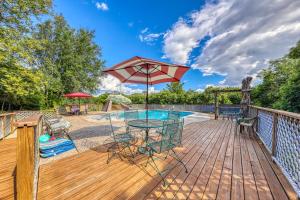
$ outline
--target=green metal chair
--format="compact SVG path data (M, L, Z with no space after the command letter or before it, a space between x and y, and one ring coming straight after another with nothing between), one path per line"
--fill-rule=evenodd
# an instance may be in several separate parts
M133 135L130 133L128 128L126 127L128 126L114 126L112 120L112 118L113 114L110 114L106 117L108 117L110 123L113 142L111 146L107 149L108 154L107 165L111 159L117 155L123 161L122 156L126 155L126 150L128 150L130 154L130 157L134 158L134 155L130 147L131 147L135 139ZM110 151L112 155L110 157Z
M162 179L164 183L165 186L166 182L163 176L163 172L161 172L155 162L154 158L155 154L161 154L166 153L166 154L164 158L165 160L169 154L171 156L184 166L186 173L188 172L187 168L183 162L179 157L173 149L181 144L182 136L183 123L179 121L171 123L167 121L164 124L160 139L158 140L154 140L151 138L149 138L145 148L144 148L139 152L145 154L149 157L148 158L145 167L149 164L152 166ZM171 151L174 154L170 154Z
M166 123L180 122L182 125L182 129L184 124L184 119L180 117L180 115L178 111L171 111L171 109L168 113L168 117L166 121ZM163 129L164 128L159 128L161 129L157 129L156 132L160 134L162 133Z
M136 136L134 137L143 137L139 135L141 135L141 133L142 133L140 128L136 128L128 126L128 121L132 120L136 120L139 119L139 114L138 110L124 110L124 120L126 125L127 131L132 133Z
M170 120L174 120L176 122L180 120L180 116L179 112L175 111L169 111L168 114L168 119Z
M253 135L255 132L254 127L257 121L257 117L254 117L250 118L241 118L237 119L236 124L236 132L237 132L238 126L240 130L239 130L241 134L244 130L247 131L250 136L251 132Z

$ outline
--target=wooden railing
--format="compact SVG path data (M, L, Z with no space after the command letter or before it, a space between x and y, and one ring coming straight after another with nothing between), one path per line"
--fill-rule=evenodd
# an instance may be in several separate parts
M6 137L14 132L14 127L13 125L16 119L15 116L16 116L15 113L3 113L5 114L0 114L0 139L2 139Z
M300 197L300 114L294 113L278 110L253 106L249 106L249 113L252 117L257 116L258 121L256 129L256 133L264 144L268 150L272 155L273 159L278 165L286 176Z
M17 200L31 200L36 199L37 193L38 174L39 166L39 136L42 130L42 115L38 114L37 115L33 115L25 119L19 121L14 124L17 129L17 162L16 178Z

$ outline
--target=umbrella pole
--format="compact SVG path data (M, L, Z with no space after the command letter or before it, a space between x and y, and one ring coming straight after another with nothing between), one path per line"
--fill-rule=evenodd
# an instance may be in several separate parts
M147 78L146 91L147 89L146 94L146 107L145 105L146 109L146 119L148 123L148 95L149 97L148 90L149 86L149 82L148 78L149 80L148 75L149 75L148 71L149 69L148 68L148 64L147 67Z

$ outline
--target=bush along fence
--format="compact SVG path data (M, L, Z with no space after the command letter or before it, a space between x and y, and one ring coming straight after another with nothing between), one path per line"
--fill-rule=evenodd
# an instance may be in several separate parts
M271 154L273 159L281 169L292 185L295 190L300 197L300 114L277 110L265 108L254 106L249 106L249 112L252 117L257 116L258 121L256 129L256 133L259 137L267 149Z

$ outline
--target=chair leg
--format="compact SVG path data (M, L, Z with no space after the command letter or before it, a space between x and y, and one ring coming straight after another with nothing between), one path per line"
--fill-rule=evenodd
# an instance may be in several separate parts
M171 156L173 157L184 166L186 174L187 173L188 173L187 167L186 166L183 161L179 158L175 151L172 149L172 153L173 152L175 156Z
M109 147L108 146L107 152L108 154L107 165L113 157L117 155L119 156L117 157L121 158L119 159L123 161L123 160L120 154L121 150L118 144L114 143L116 144L114 144ZM115 147L116 149L116 145L117 147L119 151L120 152L116 152ZM109 156L110 152L111 149L112 154L113 155Z
M168 149L166 156L163 158L166 159L167 158L169 154L169 150Z
M114 144L112 145L111 146L107 148L107 153L108 157L107 160L107 164L108 164L114 155L114 151L112 151L112 156L110 156L110 149L114 149L112 147L116 144Z
M163 186L166 186L166 182L164 177L157 166L153 157L153 155L148 156L151 158L153 165L150 163L148 163L152 166L162 179L163 182Z
M147 167L150 159L150 156L148 156L146 163L144 167Z
M134 155L130 147L130 144L127 144L126 147L128 148L132 158L134 158Z

